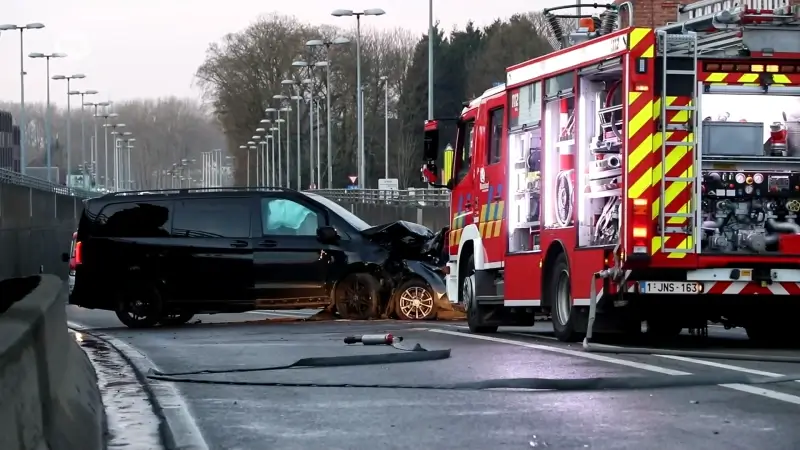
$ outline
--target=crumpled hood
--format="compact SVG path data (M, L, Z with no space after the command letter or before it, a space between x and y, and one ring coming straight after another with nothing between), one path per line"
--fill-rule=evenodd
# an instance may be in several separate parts
M373 227L363 231L362 234L374 242L381 244L385 244L421 246L426 242L433 238L434 234L430 229L422 225L401 220Z

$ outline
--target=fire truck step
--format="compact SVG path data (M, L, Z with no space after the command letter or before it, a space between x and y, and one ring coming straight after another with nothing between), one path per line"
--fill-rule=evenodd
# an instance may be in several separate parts
M667 124L666 129L669 131L689 131L691 128L691 126L686 124Z
M694 111L696 107L692 106L667 106L665 107L667 111ZM694 73L690 71L686 71L692 73Z
M695 253L693 248L685 249L687 248L676 248L662 247L661 251L665 253L681 253L688 254Z
M689 218L694 218L694 214L692 213L664 213L664 217L668 217Z
M689 75L693 76L695 75L695 71L691 70L668 70L665 72L669 75ZM668 107L668 109L670 108L672 107Z
M663 143L666 146L695 146L697 142L691 141L667 141Z
M698 181L695 178L691 177L664 177L664 181L667 182L679 182L690 183Z

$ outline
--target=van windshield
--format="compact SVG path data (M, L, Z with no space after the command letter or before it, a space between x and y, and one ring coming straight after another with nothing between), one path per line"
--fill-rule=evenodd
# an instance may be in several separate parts
M304 192L303 194L328 208L338 216L359 231L363 231L372 227L372 226L336 202L316 194Z

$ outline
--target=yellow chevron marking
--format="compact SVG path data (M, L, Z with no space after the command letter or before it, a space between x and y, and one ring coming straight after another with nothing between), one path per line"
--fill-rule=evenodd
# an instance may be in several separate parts
M496 223L495 224L493 237L499 237L501 233L502 225L502 220L498 220L494 222Z
M652 122L653 118L652 101L649 101L646 105L632 117L628 124L628 135L630 139L637 134L646 124ZM629 105L633 103L634 99L630 98L629 101ZM629 94L631 97L635 94L641 94L637 92Z
M757 81L759 77L759 75L754 73L750 74L744 74L739 77L738 82L741 83L752 83Z
M693 245L692 242L692 236L688 236L675 248L680 249L691 249ZM675 259L680 259L685 258L687 254L682 252L669 252L666 258Z
M639 44L647 35L650 29L644 28L635 28L630 32L629 39L629 43L628 48L631 49L635 48L637 44Z
M791 80L786 75L780 74L773 74L773 82L777 84L791 84Z
M654 57L654 51L655 53L654 46L655 45L650 45L647 50L643 53L641 57L646 59L650 59Z
M669 205L679 196L681 192L687 188L688 183L684 182L673 182L665 189L664 197L665 207ZM661 199L656 198L653 202L652 207L652 218L656 219L660 213L660 203ZM680 177L691 177L693 172L691 165L690 167L681 174Z
M727 76L729 74L725 73L711 73L706 77L705 81L710 82L723 82Z

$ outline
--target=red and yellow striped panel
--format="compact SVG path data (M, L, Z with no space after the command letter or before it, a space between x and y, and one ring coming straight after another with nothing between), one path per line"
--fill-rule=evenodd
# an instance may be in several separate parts
M704 73L699 78L704 82L712 84L730 84L759 85L759 78L762 73L735 73L714 72L710 73ZM800 84L800 74L789 74L767 73L772 75L773 85L778 86L785 85Z
M635 58L643 58L650 59L654 57L655 51L655 35L653 29L649 28L632 28L628 37L628 48L632 57Z

